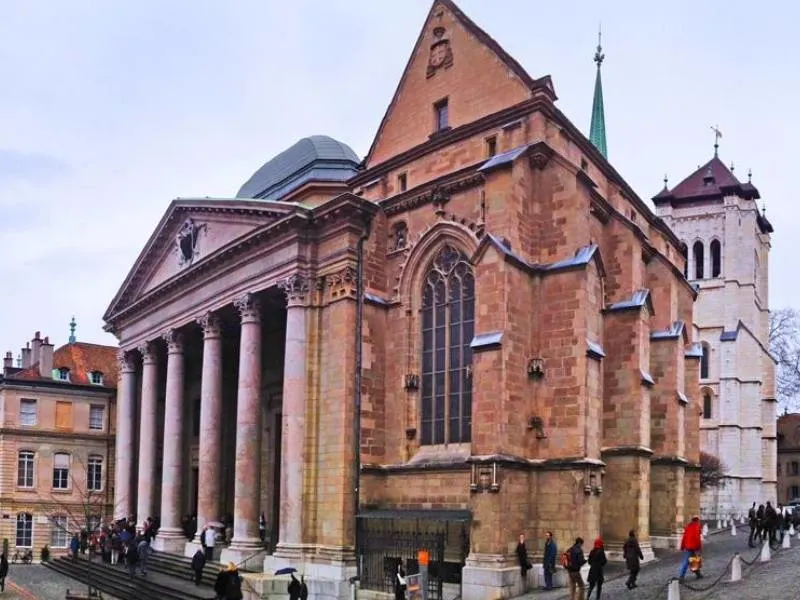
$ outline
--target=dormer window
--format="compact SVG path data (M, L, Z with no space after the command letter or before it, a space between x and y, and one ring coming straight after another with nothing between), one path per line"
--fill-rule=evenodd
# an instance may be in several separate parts
M103 385L103 373L99 371L91 371L89 374L91 385Z
M54 375L55 379L62 381L70 381L70 370L65 367L54 370Z

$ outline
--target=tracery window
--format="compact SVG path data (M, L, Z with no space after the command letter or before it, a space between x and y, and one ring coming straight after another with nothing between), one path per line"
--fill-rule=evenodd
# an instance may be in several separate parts
M715 239L710 243L711 265L711 276L714 278L720 277L721 273L722 260L721 257L721 243Z
M470 346L474 333L474 278L470 264L463 253L449 245L445 245L433 261L424 282L422 304L422 351L421 440L422 445L469 442L471 438L472 394L472 351Z
M693 247L693 256L695 271L695 279L704 279L704 244L700 241L696 241Z

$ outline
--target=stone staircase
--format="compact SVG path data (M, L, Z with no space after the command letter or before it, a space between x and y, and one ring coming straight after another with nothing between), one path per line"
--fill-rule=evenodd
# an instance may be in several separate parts
M135 578L131 579L126 568L121 565L112 566L93 559L91 566L85 556L74 561L68 557L62 557L43 564L53 570L78 581L85 585L91 577L92 585L102 592L120 600L214 600L213 585L220 565L206 565L201 586L195 586L187 558L185 567L179 557L175 557L161 553L154 553L148 564L148 574L145 578L139 574Z

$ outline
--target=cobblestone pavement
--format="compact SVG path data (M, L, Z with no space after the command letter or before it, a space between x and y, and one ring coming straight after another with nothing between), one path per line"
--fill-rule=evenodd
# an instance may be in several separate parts
M67 589L85 592L86 586L77 581L55 572L41 565L15 565L11 564L9 569L9 573L6 583L6 591L0 594L0 600L64 600Z
M743 581L736 584L725 583L730 579L729 562L737 551L747 561L758 560L759 550L748 548L747 537L740 532L735 538L725 531L712 536L705 542L703 553L705 578L697 580L689 574L685 583L706 591L696 592L682 586L680 598L694 600L730 600L734 598L744 600L800 600L800 570L795 566L800 557L800 539L794 538L795 549L773 552L773 560L766 564L755 563L753 567L743 566ZM644 566L639 575L637 589L630 591L624 586L628 574L615 565L607 573L603 589L603 599L624 598L634 600L667 600L666 586L670 579L677 576L683 555L680 551L659 551L655 552L658 560ZM570 598L568 589L561 588L550 592L536 591L522 597L526 600L562 600ZM720 576L722 580L711 589L706 589ZM794 591L784 593L787 586Z

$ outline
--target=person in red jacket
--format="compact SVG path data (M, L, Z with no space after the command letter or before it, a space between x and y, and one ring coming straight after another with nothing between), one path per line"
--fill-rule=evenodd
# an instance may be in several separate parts
M680 580L684 578L689 567L691 557L699 556L702 550L702 533L700 520L698 516L694 516L689 524L685 527L681 541L680 549L685 553L683 562L680 569L679 576ZM699 568L694 571L698 579L703 576Z

